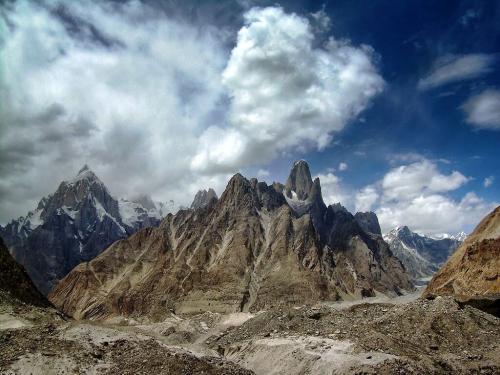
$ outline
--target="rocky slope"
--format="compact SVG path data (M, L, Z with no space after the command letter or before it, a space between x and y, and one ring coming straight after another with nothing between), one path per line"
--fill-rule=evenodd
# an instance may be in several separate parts
M231 179L220 199L200 209L179 211L176 215L168 215L158 228L147 228L126 239L117 242L92 261L80 264L57 285L50 296L51 301L62 310L78 319L87 318L104 318L115 315L147 315L158 320L172 309L178 312L213 311L228 312L266 309L272 306L311 303L317 301L370 296L376 293L396 294L412 286L401 264L392 254L381 236L366 233L351 214L341 206L324 206L319 179L312 181L307 163L300 161L294 165L286 186L280 184L268 185L255 179L249 180L238 174Z
M14 260L8 251L1 237L0 239L0 299L4 302L9 302L13 299L31 305L43 307L47 307L51 305L46 298L39 292L29 277L25 269Z
M463 301L474 299L489 299L498 301L500 297L500 205L484 218L440 270L436 273L424 292L424 297L428 297L444 295L452 295ZM497 312L500 310L497 303Z
M394 255L400 259L408 273L416 280L433 275L439 268L457 248L461 242L453 237L439 239L435 239L417 234L413 232L406 226L402 226L394 229L384 236L384 240L388 243Z
M448 297L433 300L417 300L403 304L373 304L363 303L344 309L334 309L328 306L319 306L281 309L262 312L239 326L230 328L222 334L213 336L208 340L208 345L222 353L226 358L254 371L257 375L274 374L292 375L311 374L319 375L344 374L499 374L500 362L498 336L500 332L500 319L469 306L464 306Z
M22 217L7 224L4 228L0 227L0 233L15 259L24 266L35 284L43 294L47 294L58 280L62 278L80 262L87 261L95 257L113 242L121 238L127 237L141 228L158 225L162 214L153 206L144 206L144 202L115 199L102 182L86 165L75 178L61 183L55 193L42 199L35 210Z

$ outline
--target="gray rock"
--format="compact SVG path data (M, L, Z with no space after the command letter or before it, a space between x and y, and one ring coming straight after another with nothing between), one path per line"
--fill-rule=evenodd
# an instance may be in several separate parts
M119 202L113 197L100 179L85 165L75 178L61 183L55 193L41 199L36 209L24 217L12 221L4 228L0 228L0 232L15 259L23 265L36 286L46 296L56 283L81 262L90 261L115 241L130 235L142 227L159 225L159 216L151 216L147 208L135 204L134 220L127 220L121 215Z
M216 201L218 199L217 195L213 189L209 188L208 190L201 190L197 192L192 203L190 207L192 209L197 209L205 207L209 205L212 201Z

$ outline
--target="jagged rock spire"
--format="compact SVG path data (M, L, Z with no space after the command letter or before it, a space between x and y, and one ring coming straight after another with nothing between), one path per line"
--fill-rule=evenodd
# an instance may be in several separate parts
M297 193L296 194L298 199L302 200L306 200L310 195L311 189L313 186L313 182L308 164L305 160L300 160L295 162L293 167L287 180L285 187L285 193L288 198L293 198L293 192Z

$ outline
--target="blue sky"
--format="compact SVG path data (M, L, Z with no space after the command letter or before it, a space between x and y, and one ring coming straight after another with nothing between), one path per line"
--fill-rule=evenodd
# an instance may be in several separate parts
M87 162L116 196L129 197L147 192L157 200L172 200L187 205L199 188L213 187L221 194L229 177L238 171L267 181L285 181L293 160L307 159L314 175L320 176L326 203L342 202L349 210L375 210L385 231L397 225L408 225L419 232L435 235L471 229L499 200L500 169L498 161L500 138L500 4L493 1L281 1L157 1L104 2L50 0L6 2L0 14L1 99L0 116L0 223L28 212L41 197L56 190L59 181L70 178Z

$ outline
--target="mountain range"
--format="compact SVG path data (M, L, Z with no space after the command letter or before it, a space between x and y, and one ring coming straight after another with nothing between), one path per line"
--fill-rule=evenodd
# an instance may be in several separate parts
M411 231L407 226L402 226L394 229L383 236L384 240L388 243L394 255L399 258L414 281L419 279L426 278L433 275L443 264L462 242L465 235L461 233L456 236L448 236L444 238L438 239L423 236Z
M99 319L117 315L146 315L154 319L160 319L171 312L184 313L210 310L216 312L254 311L282 305L313 303L319 300L334 300L373 296L379 293L396 295L413 287L400 261L394 256L380 234L367 232L359 223L363 214L358 215L358 220L341 205L326 206L322 199L320 179L312 180L308 165L304 160L294 164L286 184L275 183L271 185L237 174L232 177L220 199L213 197L208 205L195 209L181 210L174 215L168 215L158 227L144 228L128 238L117 241L93 260L80 264L56 285L49 297L52 302L64 312L76 318Z
M175 204L171 201L165 204L156 204L146 195L133 200L117 199L112 196L102 181L85 165L73 179L62 182L54 193L41 199L36 209L0 228L0 234L15 259L22 264L39 290L44 294L48 294L56 282L62 278L79 263L91 260L116 240L127 237L143 227L157 226L162 218L175 209Z

